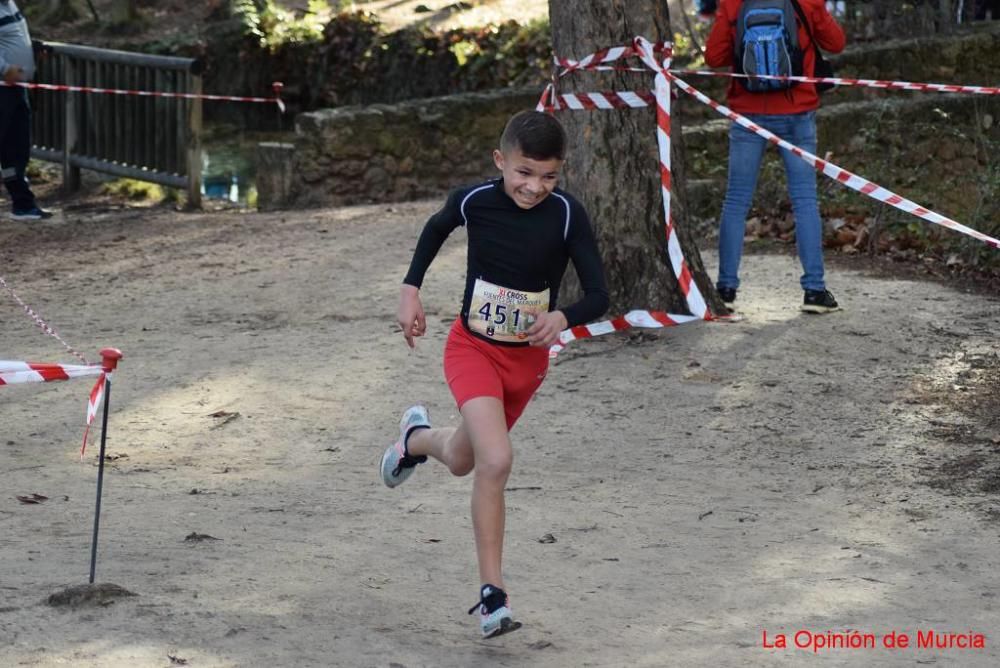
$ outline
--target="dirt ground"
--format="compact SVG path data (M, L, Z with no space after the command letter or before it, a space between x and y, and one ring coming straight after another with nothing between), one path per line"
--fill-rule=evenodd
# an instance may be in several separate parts
M70 342L93 359L104 345L125 352L113 390L97 579L137 594L49 604L48 596L88 581L98 451L95 439L82 463L78 453L90 380L0 387L0 666L241 666L542 666L1000 665L1000 466L996 332L1000 329L1000 299L935 283L872 275L831 263L829 283L847 310L824 317L800 315L797 261L784 253L747 256L738 324L710 323L574 343L561 357L513 434L517 456L508 492L507 582L522 631L484 642L467 610L478 596L468 505L470 480L452 478L438 465L423 466L403 487L389 491L377 478L377 463L405 406L426 401L436 425L453 425L457 417L439 367L444 336L456 310L464 266L464 236L448 240L423 289L431 327L415 352L408 351L393 322L397 289L421 226L438 202L271 214L69 207L46 223L0 222L0 274ZM0 359L73 362L6 295L0 294ZM794 639L850 631L873 634L877 649L796 649ZM916 634L985 634L985 649L918 649ZM909 648L884 648L891 633L911 635ZM16 500L33 493L49 498L35 505ZM784 633L788 649L769 648Z

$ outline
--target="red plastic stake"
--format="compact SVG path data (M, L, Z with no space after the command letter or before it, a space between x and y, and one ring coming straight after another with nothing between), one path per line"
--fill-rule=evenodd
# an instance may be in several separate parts
M105 372L111 372L116 369L118 361L124 357L121 351L115 348L105 348L100 351L102 358L102 367Z

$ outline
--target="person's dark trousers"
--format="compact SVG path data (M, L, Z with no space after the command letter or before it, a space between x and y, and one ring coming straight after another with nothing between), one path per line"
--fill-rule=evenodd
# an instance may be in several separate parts
M28 184L25 174L30 157L31 139L31 121L27 90L21 87L0 86L0 168L0 172L5 186L12 199L13 210L27 210L36 207L35 197Z
M985 20L988 11L990 14L992 19L996 20L1000 19L1000 0L979 0L976 5L974 16L975 20Z

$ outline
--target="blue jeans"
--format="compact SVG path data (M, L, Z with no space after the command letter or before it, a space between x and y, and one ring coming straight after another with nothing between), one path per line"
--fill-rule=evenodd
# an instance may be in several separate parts
M728 184L721 217L719 244L720 265L717 287L722 288L739 288L738 274L743 248L746 218L751 205L760 167L768 141L733 122L730 130L729 145ZM794 217L798 253L804 272L799 282L804 290L825 290L822 244L822 225L819 214L816 191L816 172L814 167L781 148ZM817 146L815 112L786 115L743 114L749 119L783 139L815 155Z

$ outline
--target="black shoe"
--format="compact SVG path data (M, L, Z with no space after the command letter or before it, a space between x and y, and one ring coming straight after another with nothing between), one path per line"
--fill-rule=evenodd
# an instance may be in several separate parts
M736 299L737 292L736 288L724 287L719 286L717 290L723 302L729 304L733 303Z
M822 314L842 310L835 298L829 290L805 290L803 303L801 310L805 312Z
M26 209L14 209L12 212L12 218L15 220L39 220L51 218L53 215L51 212L43 210L36 206Z
M480 601L469 610L470 615L479 610L481 631L484 638L492 638L521 628L521 623L513 620L508 597L505 591L489 583L481 587Z

